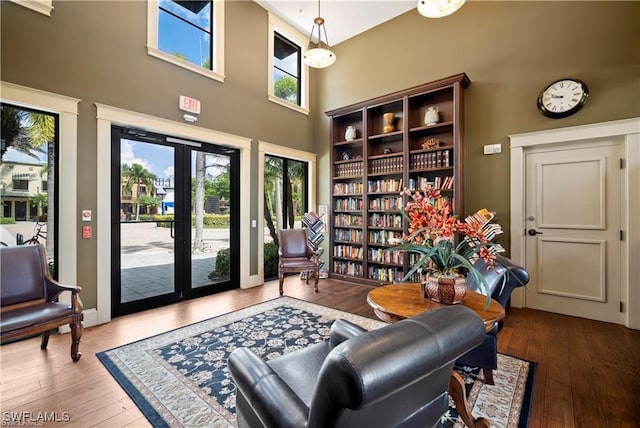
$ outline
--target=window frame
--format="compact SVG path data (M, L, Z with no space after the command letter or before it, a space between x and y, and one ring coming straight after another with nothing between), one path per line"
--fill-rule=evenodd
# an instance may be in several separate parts
M225 77L224 70L224 21L225 0L218 0L212 1L212 32L211 36L213 40L212 53L212 70L208 70L202 67L159 50L158 47L158 32L159 2L156 0L147 0L147 53L149 55L183 68L220 82L224 82Z
M301 50L301 55L304 53L305 47L308 41L306 37L272 13L268 11L268 18L269 22L268 29L268 43L269 47L268 56L268 85L267 92L269 100L275 103L294 110L306 115L310 113L309 106L309 67L301 61L300 75L299 79L300 93L300 105L292 103L275 96L274 91L274 82L273 77L275 46L274 40L277 33L291 42L299 46Z
M42 14L50 17L53 9L52 0L9 0L14 3Z

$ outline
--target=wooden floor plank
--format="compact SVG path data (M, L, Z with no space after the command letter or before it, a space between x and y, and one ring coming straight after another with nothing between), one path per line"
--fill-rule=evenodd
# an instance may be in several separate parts
M83 357L75 364L69 357L70 335L52 335L47 352L39 349L40 338L34 338L5 345L0 348L0 407L2 411L69 412L71 420L65 427L150 427L149 423L96 357L96 353L186 325L279 297L277 280L263 286L244 290L235 290L118 318L107 324L85 329L80 347ZM500 352L537 362L537 376L530 419L530 428L602 426L640 426L638 416L640 405L640 333L620 326L526 309L509 308L498 342ZM320 281L320 293L314 293L313 288L294 276L285 280L285 295L375 319L373 311L366 302L366 296L371 287L329 279ZM51 423L44 426L60 427L60 423Z

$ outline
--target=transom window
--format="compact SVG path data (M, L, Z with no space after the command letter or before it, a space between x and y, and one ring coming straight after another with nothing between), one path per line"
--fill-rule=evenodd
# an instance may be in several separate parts
M269 59L268 96L269 100L305 114L309 113L308 67L301 62L302 48L307 42L306 37L289 25L269 12Z
M149 54L177 65L220 81L224 80L224 64L223 60L224 38L224 0L187 1L179 0L148 0L148 39L147 48Z
M274 84L273 92L276 97L295 104L300 105L300 88L301 48L275 31L274 36L273 80Z

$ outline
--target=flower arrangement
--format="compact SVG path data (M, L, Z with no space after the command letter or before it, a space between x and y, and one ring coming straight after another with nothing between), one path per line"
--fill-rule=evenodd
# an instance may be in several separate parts
M406 280L413 276L416 272L437 277L446 277L451 278L472 276L487 297L487 305L490 301L490 293L487 289L487 282L482 274L472 265L479 257L487 262L488 267L497 265L495 253L502 251L502 247L490 241L501 230L499 226L491 223L480 214L468 217L466 221L461 221L453 214L450 202L447 198L443 198L439 190L427 185L420 191L411 191L405 188L400 195L408 195L409 199L403 211L409 222L408 231L403 237L401 244L392 248L396 250L402 250L415 253L420 256L404 278ZM483 217L479 222L476 217ZM456 244L455 237L459 238Z

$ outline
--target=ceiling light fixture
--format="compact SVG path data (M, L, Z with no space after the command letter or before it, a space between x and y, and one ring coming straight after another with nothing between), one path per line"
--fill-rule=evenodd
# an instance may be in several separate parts
M324 24L324 20L320 15L320 0L318 0L318 17L314 19L314 24L311 31L306 52L304 54L304 63L311 67L318 68L324 68L333 64L336 60L336 56L330 49ZM313 37L317 26L317 43L313 41ZM324 32L324 40L323 42L322 35Z
M447 16L453 13L463 6L466 0L418 0L417 5L417 9L420 14L426 17L433 18L439 18Z

